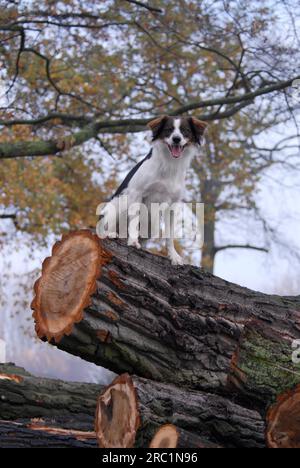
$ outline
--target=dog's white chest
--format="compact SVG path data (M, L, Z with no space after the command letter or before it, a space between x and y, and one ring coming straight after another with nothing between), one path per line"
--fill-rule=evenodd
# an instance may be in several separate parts
M168 150L162 146L157 146L154 150L151 158L143 163L143 164L132 179L128 186L128 193L135 192L139 194L139 198L146 204L158 202L159 203L168 202L166 203L181 201L185 186L186 171L190 164L191 157L188 155L181 160L172 160L167 152Z

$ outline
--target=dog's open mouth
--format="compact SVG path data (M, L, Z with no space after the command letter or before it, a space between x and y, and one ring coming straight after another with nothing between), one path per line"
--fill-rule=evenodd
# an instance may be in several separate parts
M187 145L182 146L180 145L171 145L167 144L168 148L172 156L173 157L177 159L178 158L181 156L184 150Z

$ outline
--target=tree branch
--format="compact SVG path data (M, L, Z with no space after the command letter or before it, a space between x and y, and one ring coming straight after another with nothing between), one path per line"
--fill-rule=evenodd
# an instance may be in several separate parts
M14 86L17 79L19 75L20 62L22 53L23 53L25 46L25 32L23 28L21 28L19 29L20 35L20 44L19 49L17 55L15 67L15 72L11 83L7 91L6 90L6 95L8 95L11 90Z
M81 130L65 138L66 145L53 140L47 141L35 141L11 143L4 143L0 144L0 159L33 156L39 156L54 155L62 151L67 148L80 145L89 140L97 137L99 132L112 134L119 133L135 133L144 131L147 124L153 117L142 119L125 119L106 121L102 121L91 123L86 126ZM233 106L222 113L217 113L203 114L196 117L206 121L218 120L230 117L252 103L255 97L284 89L292 84L294 80L300 77L295 78L268 86L264 88L258 88L256 91L239 96L215 99L193 103L179 107L170 113L172 115L180 115L190 110L222 104L231 104L238 103L238 106ZM57 114L50 116L46 116L35 120L39 121L46 121L52 118L57 118ZM73 116L68 120L82 120L82 116ZM8 126L13 123L0 121L0 124ZM28 120L23 122L19 119L18 124L29 124ZM65 121L68 118L64 116Z
M286 81L281 81L265 87L259 88L254 91L240 95L229 97L225 97L219 98L203 101L196 101L192 103L180 107L173 112L175 113L183 113L191 111L197 109L206 107L210 107L218 105L231 104L240 103L244 101L253 101L256 97L271 93L277 91L279 91L291 86L295 80L300 79L300 75Z
M35 141L8 143L7 142L0 144L0 159L7 159L30 156L43 156L54 155L68 148L80 145L89 140L96 137L98 132L98 125L96 124L85 127L81 130L73 134L68 136L64 139L43 141Z
M118 134L135 133L145 131L147 123L151 121L153 117L145 119L131 119L97 122L86 126L81 130L58 141L52 140L45 141L41 140L11 143L0 143L0 159L10 159L19 157L36 156L47 156L54 155L72 147L80 145L93 138L97 137L98 133ZM207 115L203 115L197 116L203 120L216 120L230 116L237 112L241 107L245 107L245 103L233 108L230 112L226 112L217 116Z
M222 113L212 113L199 116L202 120L217 120L229 117L233 115L242 108L244 107L243 102L246 106L251 104L256 97L276 91L277 91L290 87L293 81L300 78L300 76L284 81L263 88L259 88L255 91L238 96L217 98L203 101L197 101L177 108L169 113L171 115L180 115L189 111L219 105L225 105L239 103L242 105L230 108ZM60 119L66 121L83 121L91 123L93 119L88 119L87 117L56 113L50 113L50 114L32 119L28 119L24 120L20 119L15 119L10 121L0 120L0 125L6 126L19 125L36 125L54 119ZM100 128L105 128L129 126L139 126L144 127L152 119L127 119L123 120L102 122ZM58 89L59 93L64 95L68 95L74 98L79 98L77 96L66 93ZM49 60L36 51L33 51L45 60ZM132 131L142 131L140 129ZM29 52L29 49L24 50Z
M15 220L16 218L16 214L0 214L0 219L10 219Z
M268 253L269 251L267 248L254 246L255 245L247 244L242 245L236 244L229 244L227 245L215 247L215 253L229 249L249 249L263 252Z
M158 13L163 13L163 10L148 5L140 1L134 0L124 0L128 3L134 4L138 6L146 9L151 12Z
M92 123L92 119L82 115L77 115L79 116L74 115L56 112L52 112L47 115L35 118L36 119L20 119L4 120L0 120L0 126L4 126L9 127L16 125L39 125L50 121L59 119L63 122L74 122L83 123L87 124Z

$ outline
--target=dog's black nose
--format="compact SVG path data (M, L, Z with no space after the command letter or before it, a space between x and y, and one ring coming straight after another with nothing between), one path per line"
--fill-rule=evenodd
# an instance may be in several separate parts
M179 144L181 141L181 137L175 136L172 138L174 144Z

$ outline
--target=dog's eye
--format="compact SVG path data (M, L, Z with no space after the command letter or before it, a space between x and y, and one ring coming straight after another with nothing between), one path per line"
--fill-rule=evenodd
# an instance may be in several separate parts
M189 137L191 136L191 132L190 129L186 128L182 128L181 131L184 136L185 137Z
M170 135L172 133L173 129L173 127L166 127L164 130L164 134L166 135Z

